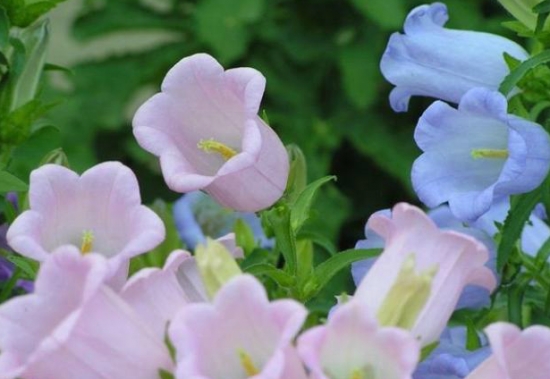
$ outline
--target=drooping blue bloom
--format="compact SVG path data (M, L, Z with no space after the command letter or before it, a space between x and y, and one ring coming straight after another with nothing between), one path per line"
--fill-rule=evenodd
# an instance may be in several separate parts
M414 188L421 201L432 208L448 201L451 210L456 217L465 222L473 222L490 209L492 204L510 195L528 192L539 186L544 179L550 166L550 138L540 125L507 113L507 100L500 93L482 88L474 88L463 95L457 110L442 101L436 101L424 112L417 125L415 132L415 140L424 153L414 162L411 175Z
M182 196L179 200L174 203L173 210L174 220L180 237L189 249L194 249L197 244L205 242L206 237L215 238L221 237L233 231L234 225L238 218L246 222L251 229L256 239L258 246L269 249L274 246L274 240L266 237L262 228L260 220L254 213L236 212L221 206L208 195L200 191L193 191Z
M395 86L390 95L390 103L395 112L403 112L407 110L410 97L416 95L427 96L457 103L468 90L475 87L483 87L496 90L509 71L503 56L504 51L519 60L525 60L529 55L523 48L514 42L500 36L481 32L444 29L448 17L446 5L439 3L428 5L422 5L412 10L407 17L404 26L405 34L395 33L391 36L380 65L384 77Z
M454 327L445 329L442 335L438 347L422 362L418 366L413 375L413 379L460 379L464 378L485 359L489 356L491 352L486 340L481 336L482 347L473 351L466 350L466 327Z
M428 216L432 219L437 226L442 229L450 230L469 235L475 238L486 246L490 255L486 266L492 270L498 278L496 271L496 247L492 238L482 230L477 229L464 226L462 222L454 217L447 206L442 206L428 212ZM468 285L464 289L456 305L456 309L470 308L471 309L479 309L490 305L490 293L485 288L474 285ZM364 249L383 248L385 244L384 240L372 230L365 225L365 235L366 239L358 241L355 246L356 249ZM352 275L354 282L357 286L375 262L377 258L369 258L352 264ZM391 210L387 209L376 212L391 217Z

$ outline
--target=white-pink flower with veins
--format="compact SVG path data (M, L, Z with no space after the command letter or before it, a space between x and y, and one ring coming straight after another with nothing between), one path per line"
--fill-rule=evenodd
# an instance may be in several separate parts
M164 178L170 189L179 192L188 192L201 189L207 192L222 205L240 211L257 211L269 207L281 197L286 186L289 168L288 156L282 142L270 127L257 115L265 86L265 78L261 73L251 68L237 68L224 71L223 67L212 57L206 54L197 54L183 59L168 72L161 86L161 92L154 95L139 108L133 120L134 136L143 148L159 157Z

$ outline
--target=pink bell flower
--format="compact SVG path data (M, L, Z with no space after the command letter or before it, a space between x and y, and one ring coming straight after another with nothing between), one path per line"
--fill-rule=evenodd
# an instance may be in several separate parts
M155 268L146 268L139 271L130 278L123 288L120 295L146 322L159 338L164 339L167 324L171 320L181 307L192 302L207 302L208 298L194 259L189 253L182 250L175 250L168 258L163 269Z
M233 278L220 289L211 303L193 303L182 308L172 321L169 328L169 336L177 352L176 379L244 379L252 377L256 379L291 379L283 376L294 371L293 378L301 378L304 374L296 357L292 355L292 341L304 322L307 312L303 305L293 300L277 300L269 303L266 292L261 283L252 276L245 274Z
M484 266L490 256L486 247L472 237L452 231L441 231L430 218L419 208L401 202L393 208L391 218L384 214L378 213L371 216L366 225L385 240L385 248L370 270L360 283L355 293L354 300L364 302L377 316L382 325L400 326L411 330L414 335L421 340L423 347L438 340L450 317L465 286L470 284L479 286L491 291L496 287L496 279L491 270Z
M145 102L137 111L133 120L134 136L143 148L159 157L164 178L170 189L179 192L188 192L200 189L205 190L222 205L240 211L257 211L269 207L281 197L286 186L289 168L288 155L276 133L257 115L265 86L265 79L262 74L251 68L237 68L224 71L223 67L212 57L206 54L197 54L183 59L168 72L161 86L161 91Z
M388 327L380 327L367 305L358 301L353 300L339 306L330 317L326 325L318 326L308 330L298 338L298 350L303 360L311 372L310 379L341 379L364 378L411 379L412 375L420 356L420 346L411 333L400 328Z
M532 326L522 331L517 326L502 322L489 325L485 330L489 340L493 354L483 362L471 373L464 379L548 379L550 371L550 328L543 326Z
M34 293L13 298L0 306L0 379L119 379L123 378L144 379L158 379L158 369L171 370L172 366L169 352L162 339L155 336L153 332L112 289L104 284L109 272L108 264L105 258L97 254L82 255L75 246L62 246L47 257L37 276Z
M109 268L119 283L125 281L128 261L132 257L151 250L164 240L165 228L160 218L151 210L141 204L138 182L133 172L127 167L118 162L104 162L93 167L80 175L60 165L45 165L31 172L29 196L30 209L22 213L9 228L7 235L8 244L20 254L43 262L55 248L69 244L80 249L83 254L96 252L109 258Z

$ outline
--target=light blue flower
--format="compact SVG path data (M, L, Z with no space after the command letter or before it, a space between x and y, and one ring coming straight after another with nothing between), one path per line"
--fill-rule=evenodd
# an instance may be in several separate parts
M174 203L173 210L174 220L180 237L189 249L193 250L198 243L202 243L206 241L206 237L217 238L221 237L233 231L234 225L238 218L246 222L251 229L259 246L268 249L274 247L274 240L266 237L262 228L260 220L254 213L236 212L221 206L208 195L200 191L194 191L184 195Z
M463 95L457 110L442 101L436 101L424 112L417 125L415 132L415 140L424 153L414 162L411 175L413 187L422 202L432 208L448 201L451 210L458 219L465 222L473 222L490 209L492 204L510 195L528 192L539 186L545 178L550 166L550 138L540 125L507 113L507 101L500 93L482 88L474 88Z
M438 347L422 362L418 366L413 375L413 379L460 379L464 378L485 359L489 356L491 352L486 340L480 336L482 344L481 348L471 351L466 349L466 327L454 327L445 329L442 335Z
M504 51L519 60L524 60L529 56L523 48L514 42L500 36L481 32L444 29L444 24L448 21L447 7L441 3L434 3L430 5L422 5L412 10L407 17L404 26L405 34L396 33L392 34L380 65L384 77L395 86L390 95L390 103L395 112L402 112L407 110L410 97L416 95L427 96L457 103L468 90L475 87L483 87L496 90L509 71L503 57Z

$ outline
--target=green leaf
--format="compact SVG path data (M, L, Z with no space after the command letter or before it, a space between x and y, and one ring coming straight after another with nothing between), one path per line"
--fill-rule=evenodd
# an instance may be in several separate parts
M309 218L310 210L315 196L318 190L325 184L333 180L337 180L335 176L326 176L315 181L309 184L300 194L291 209L291 224L292 230L296 232L300 230L305 221Z
M304 230L302 229L298 235L297 238L298 241L305 239L311 240L314 244L321 247L331 256L337 254L336 248L334 244L331 239L327 238L325 234L321 231L313 230Z
M381 253L382 249L350 249L338 253L317 266L315 269L312 277L304 287L306 299L313 297L318 292L327 284L334 275L354 262L361 260L378 256Z
M401 28L403 22L406 16L407 10L407 5L401 0L351 0L351 3L368 18L386 30L393 30Z
M22 278L31 280L35 280L39 267L38 262L29 259L24 257L13 254L6 255L6 259L12 263L20 269L22 273Z
M535 258L535 265L536 269L540 272L544 268L550 257L550 238L548 238L543 244L540 248Z
M520 80L532 69L538 66L545 63L550 62L550 50L546 50L524 61L507 75L501 84L499 90L503 95L507 96L517 85Z
M289 157L290 167L285 194L286 201L292 205L297 199L300 193L304 190L307 185L307 164L306 159L301 149L296 144L291 144L286 146Z
M533 7L532 10L535 13L546 13L550 12L550 0L546 0L542 1Z
M497 270L501 271L508 261L517 241L520 237L525 223L529 218L530 214L541 198L541 189L540 187L531 192L517 197L517 201L513 201L510 209L504 223L502 231L502 237L498 247L497 256Z
M10 173L6 171L0 171L0 193L4 193L13 191L18 192L28 191L28 185L20 179Z
M249 273L255 276L264 275L268 276L273 280L279 285L283 287L289 287L293 286L295 282L294 278L282 270L278 269L274 266L270 264L264 263L252 265L246 268L245 272Z
M29 1L21 0L0 0L0 6L5 8L12 24L21 28L25 28L37 20L38 18L52 9L57 5L65 0L32 1L28 4Z

